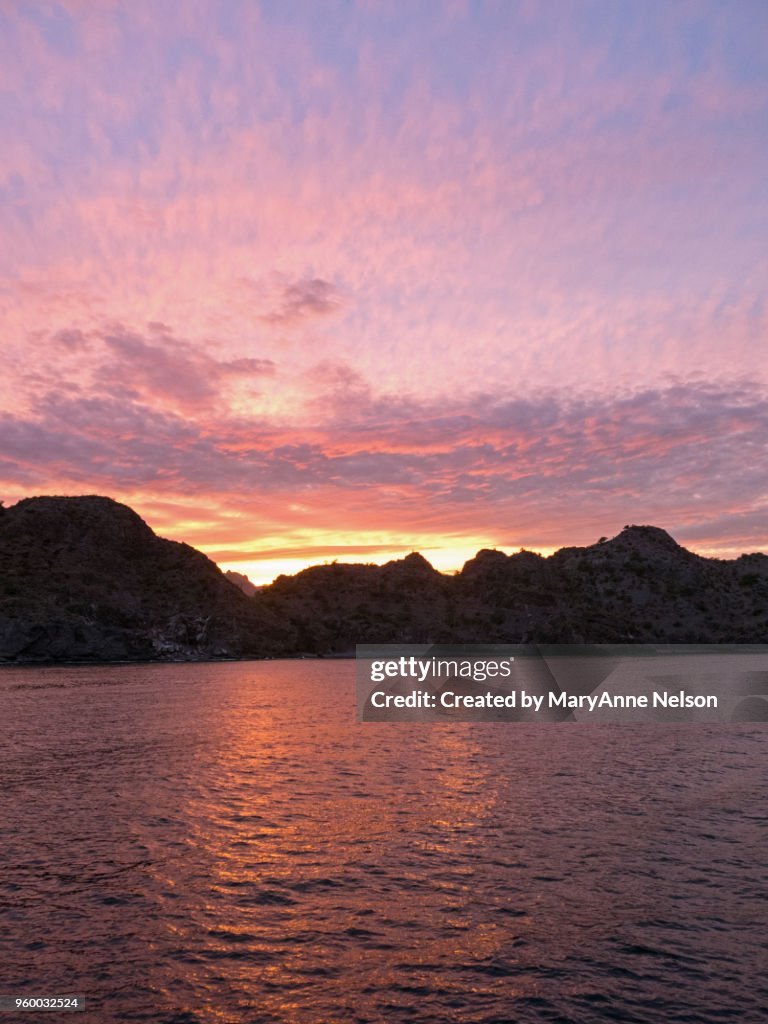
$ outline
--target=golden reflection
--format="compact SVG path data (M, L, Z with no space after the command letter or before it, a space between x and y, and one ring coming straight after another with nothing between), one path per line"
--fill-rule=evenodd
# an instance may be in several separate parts
M485 755L486 731L464 723L433 726L357 724L352 720L353 665L309 662L260 662L216 668L217 689L205 716L211 743L194 747L187 771L196 784L176 788L187 796L179 809L179 853L154 868L164 933L154 945L157 958L172 957L191 991L211 994L195 1011L202 1021L220 1021L216 991L247 1007L257 992L261 1014L288 1022L330 1020L315 1003L321 990L324 1000L350 1007L350 976L383 987L425 984L448 965L507 964L525 919L489 913L488 879L476 876L479 847L492 842L497 825L498 782ZM504 967L488 972L485 991L492 996L503 982ZM221 672L229 673L226 687L219 685Z

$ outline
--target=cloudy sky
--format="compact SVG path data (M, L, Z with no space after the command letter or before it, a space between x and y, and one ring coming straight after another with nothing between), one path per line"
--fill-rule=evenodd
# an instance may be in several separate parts
M105 493L134 506L158 533L191 543L258 581L330 558L379 561L419 548L442 569L457 567L479 547L551 549L616 533L626 523L654 523L698 551L723 555L768 548L768 305L768 6L763 0L488 2L172 0L0 0L0 493L6 504L35 493Z

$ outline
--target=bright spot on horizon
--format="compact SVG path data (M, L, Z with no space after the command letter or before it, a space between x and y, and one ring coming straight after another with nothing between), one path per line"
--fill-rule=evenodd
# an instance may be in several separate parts
M293 575L309 567L337 562L347 564L369 564L382 565L390 561L403 559L411 552L407 550L380 551L374 557L369 554L356 554L353 549L348 553L335 554L331 557L308 559L304 557L272 559L268 557L256 560L217 562L222 571L232 570L246 575L251 582L258 586L272 583L280 574ZM418 551L439 573L450 574L457 572L483 548L494 548L491 544L479 543L475 546L426 549ZM542 549L538 553L547 556L555 549ZM517 549L506 549L504 554L514 554Z

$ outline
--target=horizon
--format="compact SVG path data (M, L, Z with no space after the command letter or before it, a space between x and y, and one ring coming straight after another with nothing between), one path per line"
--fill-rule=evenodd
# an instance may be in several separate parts
M368 557L371 553L353 548L340 548L332 552L334 557L314 561L290 552L263 551L258 559L247 562L221 562L211 559L222 572L233 571L245 576L249 582L258 587L271 585L279 575L294 575L306 569L331 564L357 564L381 566L391 561L400 561L412 554L418 554L442 575L457 575L464 566L482 551L498 551L507 556L527 551L548 558L563 548L592 547L615 540L627 529L659 529L686 550L703 558L722 558L722 556L681 544L671 532L657 524L643 523L631 523L582 545L566 544L549 549L535 549L522 546L509 551L495 545L469 550L461 563L445 565L440 548L435 548L432 552L405 548L379 554L375 559ZM84 494L78 495L28 495L18 501L27 501L42 498L98 498L126 505L109 495ZM167 536L159 532L149 520L145 522L159 538L190 544L183 536ZM740 551L727 560L736 559L744 555L768 554L763 551ZM0 509L8 510L15 507L0 500ZM204 549L199 548L207 557L212 558ZM274 572L272 566L279 566L278 571Z
M408 10L375 2L286 5L205 0L193 6L63 1L0 10L1 95L0 318L6 361L0 388L0 487L10 503L31 492L106 491L138 511L161 536L182 539L255 582L339 556L380 563L416 549L444 572L482 548L547 552L593 542L625 522L659 523L686 548L724 559L768 547L768 370L754 359L768 329L768 140L763 129L768 106L767 6L763 3L630 6L599 0L561 6L555 19L546 5L447 2Z
M250 582L257 586L269 585L280 575L293 575L313 566L333 564L361 564L381 566L390 561L402 559L413 553L421 555L434 568L443 575L454 575L460 573L464 565L483 550L498 551L508 556L524 551L531 552L547 558L564 548L575 547L592 547L603 541L608 542L616 538L627 528L628 524L619 529L582 544L565 543L549 548L536 548L523 546L507 549L498 545L487 545L474 550L466 549L465 555L458 564L451 560L457 555L457 548L451 548L447 554L440 546L426 550L405 547L386 552L379 552L376 558L370 558L368 552L359 552L353 548L334 551L320 561L307 560L300 553L295 556L287 552L262 552L258 559L249 561L225 563L214 560L223 572L231 570L245 575ZM767 554L762 550L746 550L726 554L681 544L686 550L703 558L734 560L744 555L755 554ZM673 533L658 524L638 523L630 526L659 528L679 543ZM273 566L280 566L275 573Z

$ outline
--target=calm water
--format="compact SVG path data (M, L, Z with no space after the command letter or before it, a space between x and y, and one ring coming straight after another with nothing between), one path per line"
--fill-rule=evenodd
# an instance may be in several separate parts
M763 725L665 725L355 724L352 663L274 662L210 665L0 671L0 839L0 993L69 991L89 996L89 1010L72 1021L233 1022L534 1022L765 1022L768 913L766 890L768 729Z

